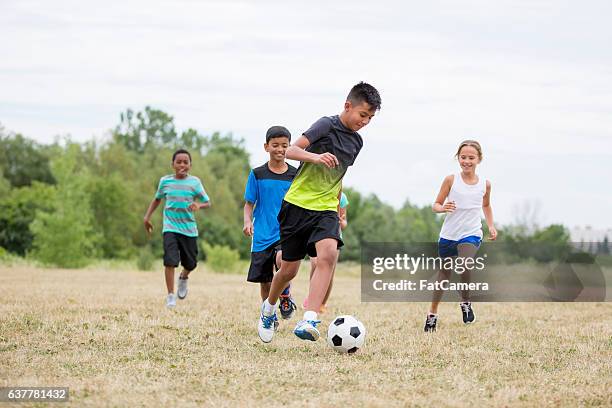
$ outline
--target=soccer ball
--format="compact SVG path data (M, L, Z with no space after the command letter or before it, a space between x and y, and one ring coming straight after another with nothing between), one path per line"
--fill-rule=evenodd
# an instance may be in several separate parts
M337 317L330 323L327 334L327 342L335 351L342 353L354 353L363 346L366 335L366 330L364 325L354 317L349 315L342 315Z

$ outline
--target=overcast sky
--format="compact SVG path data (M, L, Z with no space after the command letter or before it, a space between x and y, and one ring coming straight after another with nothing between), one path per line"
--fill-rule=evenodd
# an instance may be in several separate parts
M365 145L354 167L349 170L344 183L364 193L372 193L399 208L406 199L421 206L432 202L445 175L460 170L453 157L458 142L469 137L481 141L485 158L478 171L492 182L492 203L498 224L510 223L527 212L525 208L536 208L537 222L612 227L612 153L612 3L607 1L332 1L103 1L54 1L0 0L0 122L7 129L45 143L68 133L76 140L104 139L127 107L140 111L146 104L173 114L178 130L193 127L206 134L221 130L245 139L255 167L267 160L262 145L267 127L277 124L285 125L297 136L319 117L339 113L350 86L363 79L380 89L383 109L362 132Z

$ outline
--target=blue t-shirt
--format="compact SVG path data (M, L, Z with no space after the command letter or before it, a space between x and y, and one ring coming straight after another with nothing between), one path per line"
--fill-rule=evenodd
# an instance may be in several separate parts
M271 171L267 163L259 167L251 170L247 182L244 197L245 201L255 204L253 215L254 231L251 250L253 252L259 252L264 250L280 240L280 228L277 218L283 199L291 184L297 172L296 168L288 164L288 168L286 172L282 174L277 174Z

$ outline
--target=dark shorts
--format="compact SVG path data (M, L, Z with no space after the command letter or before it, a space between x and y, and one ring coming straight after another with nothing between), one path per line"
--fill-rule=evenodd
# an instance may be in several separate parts
M438 246L438 251L439 257L445 258L448 257L458 256L458 251L457 246L460 244L471 244L479 248L482 240L479 236L468 236L457 241L449 240L442 238L439 239Z
M190 237L182 234L171 232L163 232L164 266L173 267L177 267L180 263L186 270L190 271L195 269L197 265L197 258L198 252L197 237Z
M280 225L280 231L282 254L283 261L295 261L304 259L306 254L312 257L317 257L315 243L326 238L332 238L336 240L338 248L344 245L340 235L340 231L338 213L334 211L317 211L305 209L290 203L283 201L278 217Z
M275 263L277 253L281 248L278 241L262 251L254 252L251 253L251 261L248 273L247 280L249 282L260 282L258 283L272 282L274 271L281 267Z

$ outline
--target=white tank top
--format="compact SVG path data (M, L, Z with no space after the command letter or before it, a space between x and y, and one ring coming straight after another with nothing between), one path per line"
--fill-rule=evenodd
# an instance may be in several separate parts
M455 201L456 209L451 213L446 214L440 233L440 238L456 241L469 236L477 236L481 238L483 237L481 221L483 198L486 192L486 178L479 176L479 181L474 185L469 185L464 182L460 173L454 175L454 179L448 196L447 201Z

